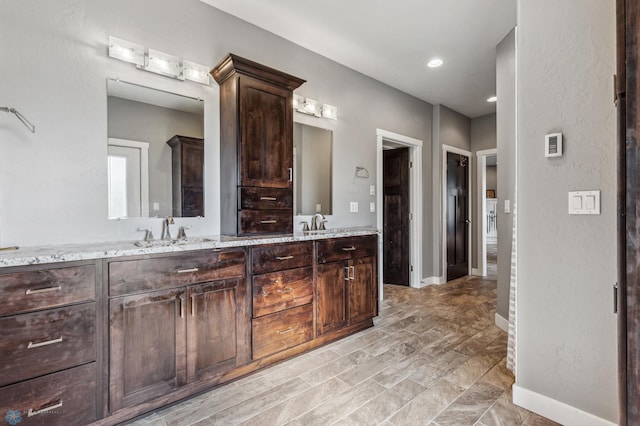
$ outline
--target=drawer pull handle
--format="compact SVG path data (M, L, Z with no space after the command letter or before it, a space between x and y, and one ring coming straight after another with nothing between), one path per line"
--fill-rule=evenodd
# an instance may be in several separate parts
M277 201L277 198L275 197L271 197L261 196L260 199L262 201Z
M26 295L37 294L45 293L55 291L59 291L61 290L61 286L53 286L55 287L50 287L32 290L33 289L27 289L25 293Z
M183 297L181 297L179 298L180 310L180 318L184 318L184 309L185 301Z
M59 408L63 406L62 400L59 401L59 402L47 407L42 408L37 410L29 409L28 414L27 412L27 417L31 417L49 411Z
M349 266L345 266L344 269L344 280L349 281L350 279L350 270Z
M200 270L197 268L189 268L191 269L177 270L176 272L177 274L192 273L198 272Z
M63 341L63 337L59 337L59 338L41 342L36 343L32 342L29 342L27 346L28 349L40 347L49 345L51 344L60 343Z
M288 293L293 291L295 290L291 287L286 287L282 289L278 289L277 292L282 293Z
M191 316L194 317L195 317L196 313L195 303L195 299L196 295L191 295Z
M350 247L345 247L341 249L344 251L355 251L356 249L355 245Z
M351 272L350 279L350 280L354 280L355 278L355 267L353 266L351 266L349 267Z
M263 220L259 223L264 224L273 224L277 223L277 220Z
M290 255L288 256L277 256L276 259L281 261L285 260L289 260L294 258L294 256Z
M283 334L288 333L294 330L293 327L289 327L289 328L282 330L277 331L277 334Z

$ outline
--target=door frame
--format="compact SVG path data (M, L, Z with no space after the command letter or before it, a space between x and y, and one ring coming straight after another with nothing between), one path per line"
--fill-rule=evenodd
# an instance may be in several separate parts
M492 149L482 150L476 152L477 162L476 178L477 184L477 209L478 217L476 218L480 227L479 240L480 244L478 248L478 269L471 268L474 275L478 275L483 277L487 275L486 240L487 230L486 217L486 160L488 156L497 155L497 148Z
M441 251L441 260L442 272L441 283L447 283L447 237L446 216L447 194L447 154L452 153L466 156L470 160L468 161L469 167L468 180L467 185L469 192L468 198L472 201L473 193L473 189L471 184L473 171L472 158L472 152L452 146L444 144L442 146L442 164L441 187L441 226L442 230ZM472 234L472 223L469 221L468 225L468 275L472 274L472 246L475 240ZM472 219L472 202L468 202L467 217Z
M116 138L108 138L108 146L118 146L136 149L140 150L140 187L141 209L141 213L140 217L145 218L149 217L149 143L141 141L131 140Z
M376 203L377 207L376 218L376 225L380 234L380 238L378 242L378 270L383 271L383 209L383 143L386 141L409 148L409 160L412 165L409 169L409 235L410 240L409 249L409 260L410 264L409 281L410 288L422 288L422 261L420 257L422 244L422 234L419 230L423 223L422 196L422 153L423 141L381 129L376 129L377 146L376 151ZM383 300L383 273L378 273L379 300Z

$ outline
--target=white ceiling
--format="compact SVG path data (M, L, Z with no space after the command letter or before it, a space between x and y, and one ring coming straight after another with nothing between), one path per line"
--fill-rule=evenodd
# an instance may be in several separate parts
M324 0L320 1L284 0L200 0L206 3L384 83L432 104L442 104L471 118L495 112L495 105L485 102L488 97L495 94L495 47L516 24L516 0ZM441 57L445 62L440 68L430 69L425 65L432 57Z

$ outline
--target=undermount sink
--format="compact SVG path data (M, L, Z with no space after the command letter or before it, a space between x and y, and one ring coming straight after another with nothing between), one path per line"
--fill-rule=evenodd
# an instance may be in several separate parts
M142 241L136 241L134 244L139 247L156 247L177 246L181 245L203 243L208 242L212 242L213 240L207 238L197 237L189 237L191 238L181 239L162 240Z

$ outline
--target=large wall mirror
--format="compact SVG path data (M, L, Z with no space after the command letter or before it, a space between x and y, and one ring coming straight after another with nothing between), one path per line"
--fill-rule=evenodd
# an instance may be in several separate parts
M299 123L294 123L294 141L295 175L294 185L295 195L295 215L310 215L318 213L325 215L332 215L332 148L333 136L332 131Z
M107 79L108 108L108 173L109 219L118 219L134 217L191 217L204 216L204 138L204 101L117 80Z

